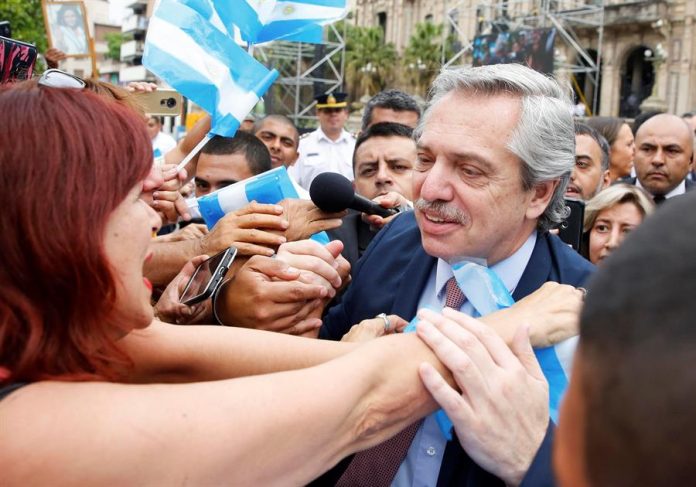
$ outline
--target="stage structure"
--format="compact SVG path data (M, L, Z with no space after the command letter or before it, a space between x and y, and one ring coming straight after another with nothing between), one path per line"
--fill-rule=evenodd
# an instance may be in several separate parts
M279 71L279 77L264 98L266 113L276 113L286 115L293 120L298 127L306 127L309 121L317 119L312 111L315 104L314 96L330 92L343 91L345 60L345 23L336 23L325 27L324 44L315 44L275 41L254 48L254 56L266 65Z
M544 29L555 29L554 72L556 77L569 79L579 99L588 108L589 114L597 114L600 88L600 71L604 21L604 0L497 0L486 2L479 0L443 0L445 25L442 52L442 66L447 67L464 63L469 64L473 61L474 39L481 36ZM448 34L454 34L459 41L456 46L446 46ZM447 47L454 47L454 54L446 58ZM581 44L579 33L582 33L585 45Z

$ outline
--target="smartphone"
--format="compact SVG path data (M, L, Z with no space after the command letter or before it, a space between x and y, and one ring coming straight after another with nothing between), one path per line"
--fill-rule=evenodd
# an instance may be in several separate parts
M12 37L11 30L11 25L9 21L0 21L0 37L10 38Z
M0 83L5 83L26 80L31 78L36 60L37 54L36 46L6 37L0 37Z
M580 253L581 251L584 220L584 214L585 204L583 200L569 199L565 199L565 204L570 210L569 216L560 223L559 230L559 236L563 241L571 246L575 250Z
M237 251L236 247L229 247L199 265L186 286L180 298L180 302L186 305L191 305L205 300L213 295L221 283L227 271L235 258Z
M174 90L158 90L153 92L140 92L135 94L136 100L146 113L153 116L177 116L181 114L182 110L182 95Z

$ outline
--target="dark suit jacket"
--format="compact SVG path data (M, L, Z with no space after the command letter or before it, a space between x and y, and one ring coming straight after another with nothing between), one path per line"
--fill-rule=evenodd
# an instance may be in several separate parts
M420 296L437 259L426 254L421 244L420 233L412 211L398 217L377 235L355 269L353 280L341 303L330 310L326 316L320 332L320 338L340 339L354 324L383 312L396 314L410 321L415 315ZM539 288L544 282L551 281L578 286L584 284L594 267L554 235L540 234L527 266L513 294L515 300L521 299ZM437 485L477 486L503 485L501 481L479 467L465 454L455 437L447 446ZM552 428L550 428L533 464L529 471L524 485L536 486L553 485L550 461L550 448ZM331 472L327 473L317 485L327 485L339 477L348 462L342 462Z

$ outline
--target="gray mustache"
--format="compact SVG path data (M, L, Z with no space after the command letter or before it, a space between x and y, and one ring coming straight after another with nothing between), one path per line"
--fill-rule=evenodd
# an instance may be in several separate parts
M420 198L414 204L415 208L421 211L428 211L429 213L434 214L439 218L449 221L455 221L460 224L465 225L468 221L468 216L464 211L441 200L430 201Z

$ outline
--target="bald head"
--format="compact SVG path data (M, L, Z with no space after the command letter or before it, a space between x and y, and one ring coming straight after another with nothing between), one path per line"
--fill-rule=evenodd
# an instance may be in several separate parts
M690 127L682 118L668 114L660 114L651 118L641 125L636 135L636 153L634 162L639 183L654 196L666 195L682 183L688 172L693 152L693 135Z

